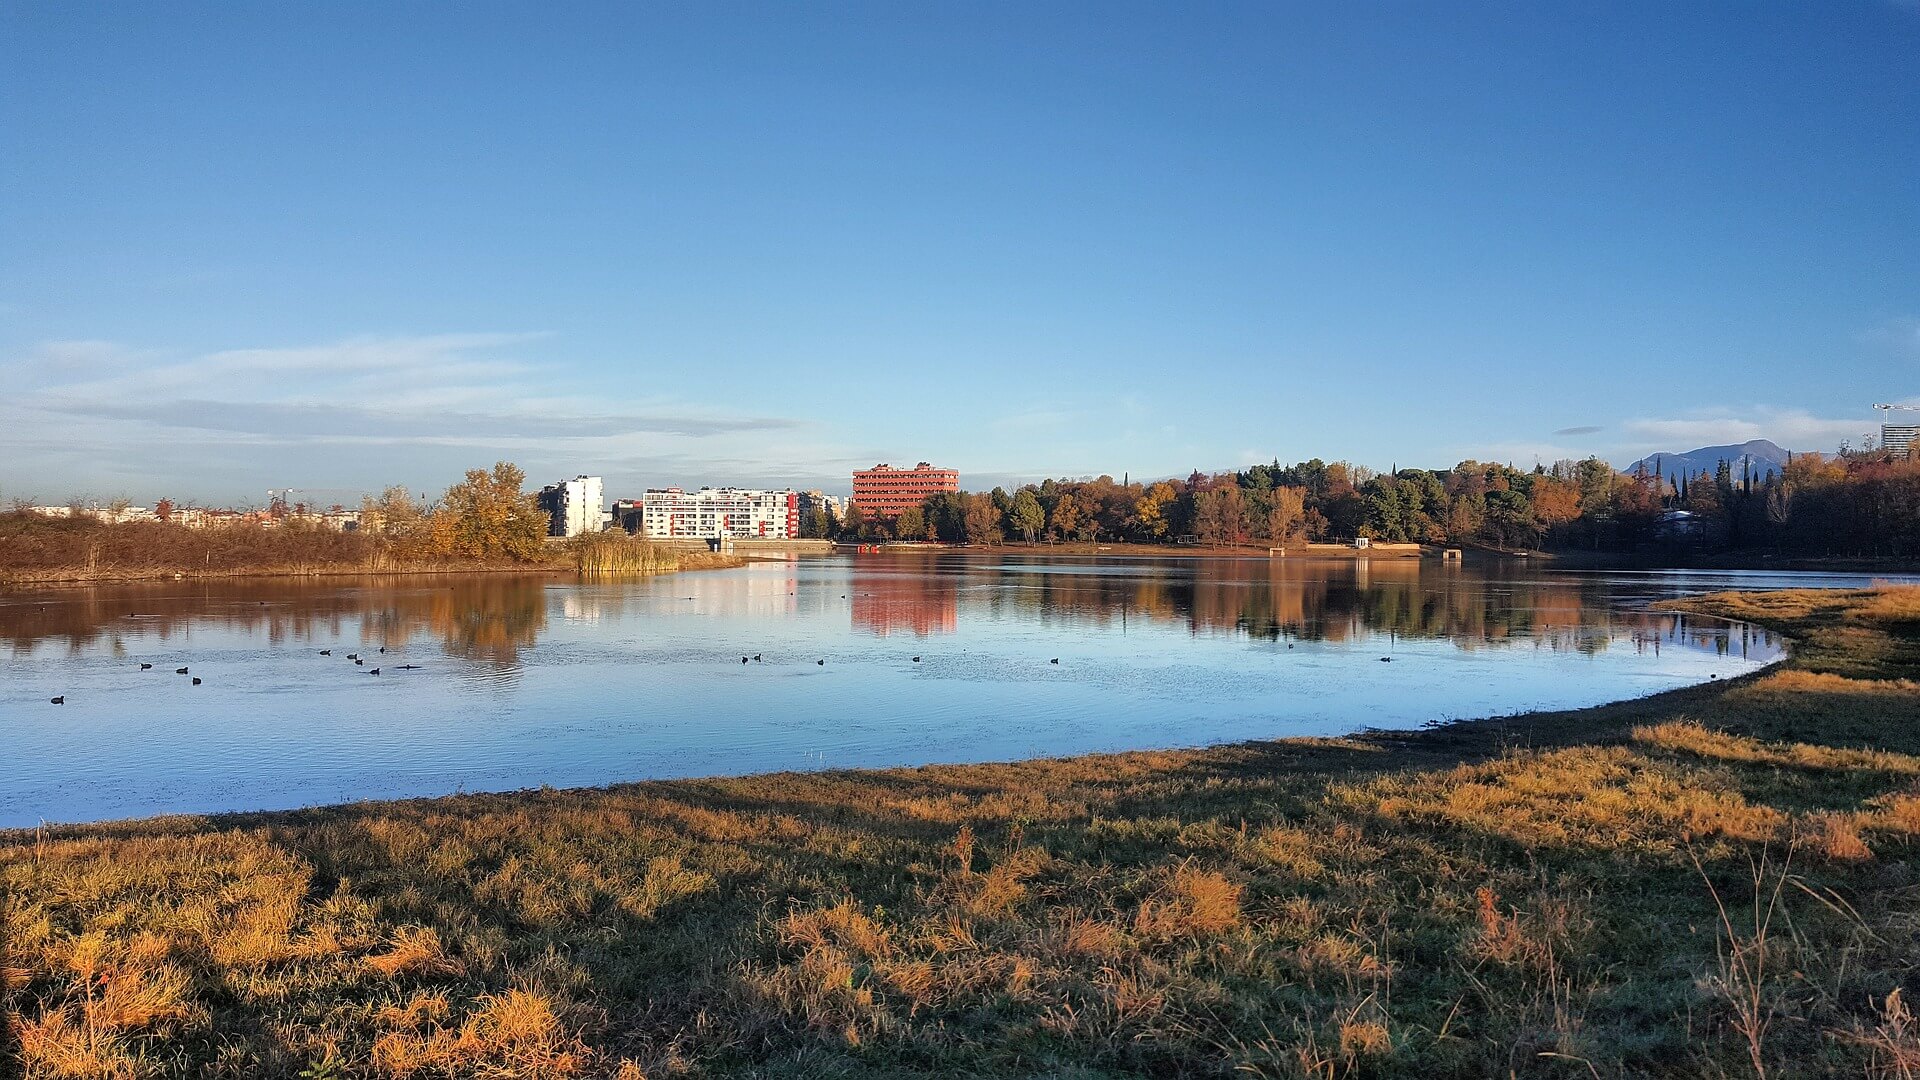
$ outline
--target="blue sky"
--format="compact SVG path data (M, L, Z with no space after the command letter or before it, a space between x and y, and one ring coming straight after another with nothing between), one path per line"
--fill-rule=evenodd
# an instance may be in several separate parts
M1168 475L1313 455L1385 466L1637 454L1758 436L1817 450L1871 429L1873 401L1920 400L1920 9L1912 2L1204 5L68 4L23 0L0 7L0 497L257 500L266 487L441 489L464 468L508 457L542 480L600 472L612 497L660 484L798 484L845 491L852 467L926 459L961 469L968 487L1050 475Z

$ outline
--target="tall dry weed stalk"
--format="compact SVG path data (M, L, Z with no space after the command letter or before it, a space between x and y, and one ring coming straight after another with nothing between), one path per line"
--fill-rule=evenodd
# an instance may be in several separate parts
M1707 987L1725 999L1732 1011L1731 1027L1742 1037L1750 1064L1758 1080L1765 1080L1768 1074L1765 1051L1766 1040L1779 1011L1777 987L1773 984L1779 973L1769 967L1774 917L1784 914L1782 899L1789 877L1794 848L1790 845L1782 863L1776 869L1764 848L1758 861L1749 856L1752 891L1749 931L1737 928L1728 907L1691 846L1688 853L1714 904L1718 918L1715 972L1707 979Z

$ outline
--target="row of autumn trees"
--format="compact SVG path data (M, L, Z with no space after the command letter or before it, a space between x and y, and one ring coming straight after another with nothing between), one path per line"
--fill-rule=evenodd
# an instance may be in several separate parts
M1447 470L1401 469L1380 473L1350 463L1315 460L1145 483L1116 483L1111 477L936 495L890 519L868 515L855 503L843 522L821 512L805 523L810 534L848 539L997 543L1010 539L1197 543L1214 546L1253 544L1272 546L1367 537L1383 541L1521 548L1552 546L1619 550L1651 545L1727 548L1769 548L1824 554L1920 555L1920 463L1872 453L1796 455L1783 469L1734 475L1724 463L1717 474L1694 477L1622 472L1595 458L1526 469L1469 460Z
M499 462L490 470L468 470L463 480L449 487L439 500L430 504L416 499L403 487L389 487L377 498L366 498L361 509L361 532L382 538L399 561L430 561L440 559L537 562L548 556L545 543L551 516L539 507L533 495L522 491L526 473L513 463Z

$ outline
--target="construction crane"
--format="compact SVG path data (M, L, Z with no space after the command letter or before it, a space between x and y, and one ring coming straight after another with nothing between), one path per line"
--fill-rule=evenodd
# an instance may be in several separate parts
M353 506L358 504L363 493L356 489L316 488L302 488L287 487L266 490L269 508L277 504L288 506L303 503L314 510L331 505Z
M1915 440L1915 426L1893 425L1888 422L1892 411L1920 412L1920 405L1883 403L1877 403L1872 406L1881 412L1882 422L1881 433L1881 450L1890 452L1897 458L1911 456Z

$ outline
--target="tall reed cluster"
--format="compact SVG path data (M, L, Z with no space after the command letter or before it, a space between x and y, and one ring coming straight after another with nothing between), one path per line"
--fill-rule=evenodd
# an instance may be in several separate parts
M576 537L568 542L567 551L573 566L584 573L645 574L672 572L680 567L679 555L675 550L622 533L597 533Z

